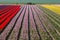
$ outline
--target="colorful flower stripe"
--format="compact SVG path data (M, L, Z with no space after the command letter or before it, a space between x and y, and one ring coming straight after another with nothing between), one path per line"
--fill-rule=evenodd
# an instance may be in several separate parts
M8 12L9 12L15 8L14 6L14 8L12 7L8 9L7 9L5 13L4 10L2 15L0 15L0 19L1 19L9 14Z
M5 8L4 7L1 11L0 9L0 14L4 13L5 12L9 9L11 9L9 8L13 6L9 6Z
M60 14L60 6L52 5L44 5L42 6L53 11L58 14Z
M14 9L18 9L16 7L14 8L8 12L7 11L7 15L3 17L4 16L1 17L0 24L10 16L12 15L12 13L16 10Z
M5 16L4 18L2 17L3 19L0 20L0 29L3 29L15 15L17 14L18 11L20 10L20 6L15 6L15 7L13 7L13 9L11 9L12 10L7 12L8 15ZM4 20L4 22L2 22ZM4 19L5 19L5 20ZM2 22L2 23L1 22Z

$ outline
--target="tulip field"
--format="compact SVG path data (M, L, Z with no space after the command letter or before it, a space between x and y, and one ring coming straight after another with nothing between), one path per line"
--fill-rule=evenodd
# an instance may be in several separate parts
M60 40L60 5L32 5L26 4L28 5L0 5L0 40Z

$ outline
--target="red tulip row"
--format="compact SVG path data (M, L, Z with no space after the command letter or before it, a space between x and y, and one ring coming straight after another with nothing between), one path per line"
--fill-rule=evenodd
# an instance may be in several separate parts
M8 7L3 6L6 7L0 10L0 14L3 14L3 11L6 12L8 8L9 10L9 8L13 6L6 6Z
M17 13L20 9L20 6L13 5L15 6L11 6L4 9L0 12L0 29L3 29L9 22Z

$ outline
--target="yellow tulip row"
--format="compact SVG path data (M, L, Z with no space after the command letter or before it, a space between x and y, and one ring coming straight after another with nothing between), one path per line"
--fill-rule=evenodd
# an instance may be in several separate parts
M53 11L58 14L60 14L60 5L41 5L44 7Z

